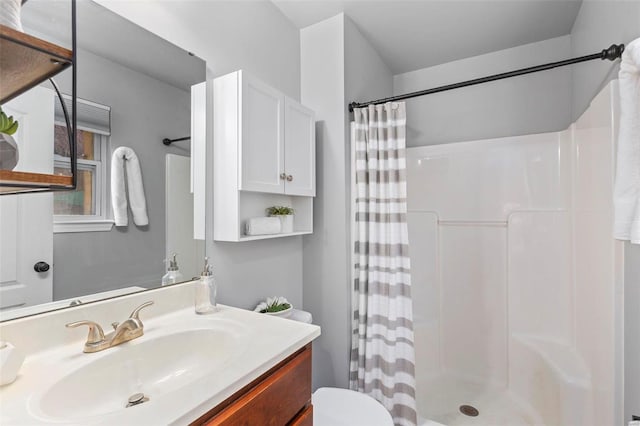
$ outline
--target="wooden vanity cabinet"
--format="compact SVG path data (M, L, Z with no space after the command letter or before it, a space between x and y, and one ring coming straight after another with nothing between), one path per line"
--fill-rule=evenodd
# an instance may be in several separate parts
M239 425L254 426L313 426L313 412L311 402L311 345L309 344L273 368L192 423L192 425L221 426L234 426Z
M313 426L313 406L310 404L300 413L294 419L290 424L290 426Z

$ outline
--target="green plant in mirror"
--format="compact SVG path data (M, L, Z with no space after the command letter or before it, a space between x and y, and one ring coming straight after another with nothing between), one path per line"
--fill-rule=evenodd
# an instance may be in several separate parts
M18 129L19 124L18 121L14 120L13 116L7 116L4 112L0 106L0 132L9 135L13 135Z
M271 216L284 215L290 215L294 214L294 209L290 207L284 206L273 206L266 209L267 213Z

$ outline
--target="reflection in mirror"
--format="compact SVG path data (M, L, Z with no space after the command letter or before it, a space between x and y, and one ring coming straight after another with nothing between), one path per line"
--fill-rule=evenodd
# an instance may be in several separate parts
M164 146L161 140L187 137L190 133L190 86L205 81L205 62L91 1L77 2L78 78L77 112L78 186L74 192L0 196L0 319L4 320L160 286L168 266L164 261L175 252L182 279L188 280L197 275L204 255L204 242L193 239L193 204L190 189L190 140ZM22 148L17 170L42 168L43 173L69 174L69 150L61 105L48 82L3 105L3 109L22 119L21 130L14 136ZM23 6L22 17L25 32L66 47L71 45L70 1L31 0ZM134 159L125 160L123 169L115 169L120 179L127 182L129 208L123 211L128 222L126 226L114 226L112 203L112 154L117 147L130 147L139 161L146 212L136 208L138 197L133 195ZM54 78L63 93L71 95L72 77L70 69ZM146 214L148 225L138 219ZM71 107L71 99L66 95L65 102Z

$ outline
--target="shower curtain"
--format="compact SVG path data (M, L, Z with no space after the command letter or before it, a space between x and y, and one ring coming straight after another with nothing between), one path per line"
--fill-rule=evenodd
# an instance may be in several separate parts
M354 262L352 344L350 370L350 388L374 397L392 413L395 425L415 425L417 421L415 398L415 358L413 340L412 305L410 291L410 266L407 229L405 132L406 118L405 103L390 103L355 109L355 164L356 184Z

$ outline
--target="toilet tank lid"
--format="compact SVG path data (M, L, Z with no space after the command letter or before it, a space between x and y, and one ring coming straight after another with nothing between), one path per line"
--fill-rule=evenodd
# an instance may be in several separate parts
M310 324L312 321L312 314L306 311L296 309L292 309L292 310L288 318L289 319L293 320Z
M391 416L384 406L370 396L351 390L339 388L332 388L324 387L316 390L313 394L312 399L312 403L314 407L314 426L353 426L357 425L376 426L393 426L393 421Z

